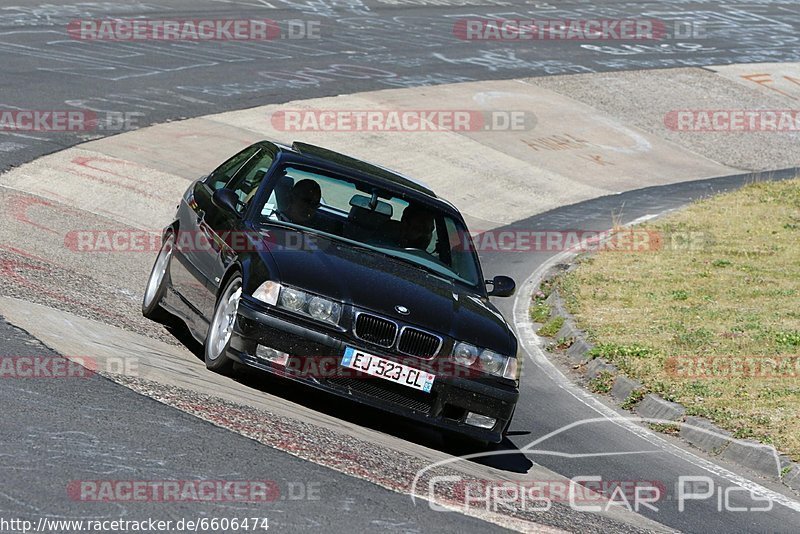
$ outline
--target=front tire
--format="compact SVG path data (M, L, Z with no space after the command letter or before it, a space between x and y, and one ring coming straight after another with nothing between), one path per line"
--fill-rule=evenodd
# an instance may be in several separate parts
M232 336L242 292L242 277L238 274L234 274L230 279L221 293L217 301L204 346L205 362L207 368L218 373L229 374L232 370L234 362L226 355Z
M165 319L167 314L161 305L161 302L165 295L169 281L169 271L175 243L175 235L171 231L165 238L158 256L153 266L145 291L142 304L142 313L144 317L157 322L161 322Z

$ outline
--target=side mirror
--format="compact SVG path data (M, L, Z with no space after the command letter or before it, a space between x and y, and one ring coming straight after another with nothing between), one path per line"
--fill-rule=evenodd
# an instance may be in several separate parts
M515 292L516 286L514 280L507 276L497 276L492 280L487 280L486 284L492 284L492 290L488 292L488 296L501 297L507 297L512 296Z
M238 214L237 206L240 202L237 194L232 189L220 188L213 193L212 202L216 207L234 214Z

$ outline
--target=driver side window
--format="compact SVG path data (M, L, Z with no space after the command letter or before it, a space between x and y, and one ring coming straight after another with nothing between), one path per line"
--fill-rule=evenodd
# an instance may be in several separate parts
M243 213L249 203L255 196L260 186L267 174L274 159L273 154L266 150L262 150L262 152L251 158L234 178L226 187L232 190L237 194L240 204L238 209L240 213Z

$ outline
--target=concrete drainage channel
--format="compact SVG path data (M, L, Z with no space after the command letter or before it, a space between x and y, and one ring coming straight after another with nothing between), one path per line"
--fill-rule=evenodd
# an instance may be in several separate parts
M630 411L641 419L641 424L654 425L675 429L682 440L709 455L727 460L744 467L763 477L783 483L800 496L800 465L770 446L752 440L734 438L731 433L703 417L687 416L685 407L678 403L669 401L654 393L647 393L643 384L624 375L615 365L592 353L594 347L568 310L554 282L557 277L578 267L574 261L582 254L577 252L570 257L560 257L561 263L556 264L540 277L540 288L548 288L549 294L544 301L552 310L552 316L563 320L563 324L554 335L543 337L542 349L553 358L581 374L588 382L603 378L612 382L608 395L620 409ZM568 340L568 346L559 347L557 340ZM533 329L538 330L543 324L536 323L531 319ZM610 239L613 234L611 229L605 239Z

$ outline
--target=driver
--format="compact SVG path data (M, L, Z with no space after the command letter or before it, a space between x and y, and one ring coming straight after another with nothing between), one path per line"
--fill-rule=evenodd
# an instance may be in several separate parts
M297 182L291 189L286 209L279 213L279 218L284 221L299 224L307 224L312 221L321 202L321 190L319 185L316 181L309 179L304 179Z
M403 212L400 223L401 223L400 235L398 239L399 246L403 248L415 248L425 251L430 244L434 227L434 218L432 214L422 206L409 204Z

